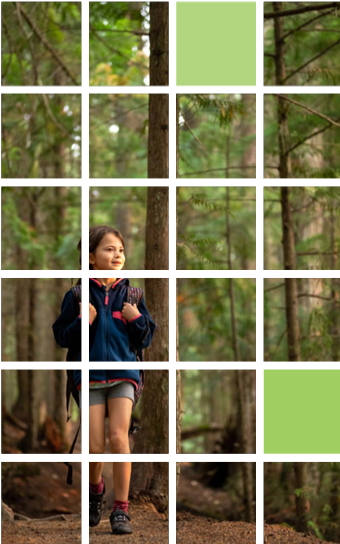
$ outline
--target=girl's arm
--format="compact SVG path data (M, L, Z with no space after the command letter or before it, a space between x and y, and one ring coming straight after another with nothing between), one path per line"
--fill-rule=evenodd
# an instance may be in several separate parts
M75 304L74 298L71 289L65 295L61 308L61 314L52 326L55 339L59 346L63 348L67 348L74 347L77 343L81 344L81 318Z
M154 332L156 326L151 317L146 307L144 297L140 303L138 309L141 314L128 322L128 327L129 337L131 342L136 349L144 349L148 347L151 343Z

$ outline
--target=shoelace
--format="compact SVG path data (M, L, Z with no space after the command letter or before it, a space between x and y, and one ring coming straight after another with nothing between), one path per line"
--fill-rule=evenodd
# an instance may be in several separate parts
M123 515L116 515L118 516L114 516L113 519L114 522L125 522L127 519L127 517Z
M89 507L91 510L95 510L99 512L101 509L101 503L98 501L90 501L89 506Z

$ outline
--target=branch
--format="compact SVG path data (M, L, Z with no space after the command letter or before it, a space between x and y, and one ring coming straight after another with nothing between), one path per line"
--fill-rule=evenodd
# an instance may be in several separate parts
M309 252L296 252L296 255L299 256L309 256L326 255L337 255L340 253L337 251L322 252L316 251L311 251Z
M308 140L326 131L327 129L332 127L334 125L331 123L325 126L325 127L314 132L304 138L300 140L285 152L287 155L304 143ZM336 119L336 123L340 121L340 117Z
M43 94L41 94L45 107L47 113L54 125L62 132L63 136L66 136L68 133L64 127L59 122L54 115L51 109L47 95Z
M336 8L339 2L333 2L331 3L316 4L312 6L307 6L300 8L289 10L284 10L280 12L269 12L264 14L264 19L268 19L288 16L292 15L296 15L312 11L317 11L332 8Z
M264 289L264 292L267 292L275 290L280 288L284 286L286 284L284 283L280 283L282 284L278 284L272 287Z
M334 303L340 304L340 301L336 300L332 299L334 298L325 297L318 295L316 295L308 293L300 293L302 294L298 294L298 298L303 297L308 297L315 298L327 301L330 301Z
M210 424L212 425L203 425L186 429L182 429L181 434L181 439L182 441L199 436L202 434L206 434L224 431L225 427L220 425L214 424Z
M290 98L285 95L279 94L275 95L274 95L287 101L303 109L309 113L313 115L315 115L327 121L331 124L340 128L340 124L335 121L329 117L300 103Z
M331 49L336 46L340 44L340 39L338 39L338 40L319 53L311 59L295 70L289 74L287 76L282 82L282 84L283 84L294 75L296 74L314 61L321 57Z
M143 64L132 61L131 59L122 53L117 49L113 47L109 44L108 45L107 40L103 39L90 24L90 30L93 31L99 41L104 44L107 49L113 53L119 56L130 63L131 65L147 70L147 66Z
M200 171L184 173L184 174L179 175L179 177L184 177L197 174L202 174L210 172L219 171L224 171L234 169L232 170L245 169L249 169L256 168L256 165L252 166L233 166L221 168L217 168Z
M20 2L15 2L18 9L22 14L25 19L33 31L53 57L57 62L72 81L76 85L78 85L77 79L71 71L67 66L59 55L52 46L43 35L30 17L23 7L22 7Z
M284 40L291 35L296 32L315 21L319 19L332 13L333 13L334 10L333 9L326 13L322 13L319 15L313 18L302 24L296 28L288 32L284 35L283 35L281 39L282 41Z
M151 34L149 33L144 31L134 30L121 30L102 28L96 28L91 26L91 30L95 32L102 32L121 33L128 33L139 36L148 36Z

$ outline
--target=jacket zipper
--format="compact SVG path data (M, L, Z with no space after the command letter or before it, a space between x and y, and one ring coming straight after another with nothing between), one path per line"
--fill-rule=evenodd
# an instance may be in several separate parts
M106 361L108 361L108 355L109 349L108 345L109 339L109 334L108 330L109 328L108 315L109 317L108 306L109 296L107 292L105 292L105 298L106 316L106 351L107 355L106 357ZM105 287L104 288L105 290Z

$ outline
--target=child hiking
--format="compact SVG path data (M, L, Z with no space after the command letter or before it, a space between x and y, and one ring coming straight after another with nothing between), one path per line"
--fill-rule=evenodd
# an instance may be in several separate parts
M129 280L122 278L91 278L89 288L90 299L89 306L89 361L122 361L135 362L143 360L143 350L150 345L155 327L146 307L141 289L130 287ZM142 375L140 370L90 370L89 413L89 453L105 453L105 419L107 414L109 419L109 441L111 453L130 453L128 437L132 408L136 398L136 392L140 392ZM89 266L91 270L117 271L123 268L125 262L124 241L120 232L110 227L91 227L89 235ZM71 289L64 297L61 314L53 326L56 341L61 345L68 348L68 360L75 356L80 360L81 339L80 334L81 308L79 292ZM128 511L128 497L131 473L131 462L113 463L113 475L115 494L115 500L110 519L112 534L131 534L132 528ZM95 526L100 522L105 488L102 473L103 463L90 463L90 526ZM81 251L81 240L77 247Z

